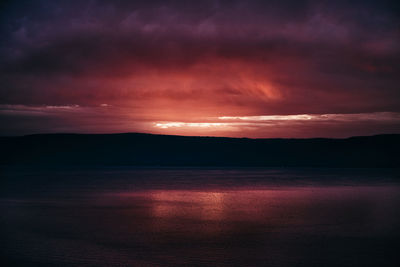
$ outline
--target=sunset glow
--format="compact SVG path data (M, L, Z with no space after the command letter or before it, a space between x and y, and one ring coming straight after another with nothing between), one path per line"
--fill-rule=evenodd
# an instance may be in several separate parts
M176 122L168 122L166 123L156 123L156 125L155 126L160 128L165 129L173 127L196 127L201 128L220 127L224 127L230 124L222 123L194 123Z
M310 1L269 3L261 1L204 1L200 3L172 1L92 1L76 2L43 0L34 4L28 2L21 6L11 1L2 6L2 38L0 50L0 134L15 135L52 132L98 133L141 132L162 134L228 136L237 137L341 137L400 132L399 120L400 106L399 76L400 43L398 32L399 17L394 13L390 3L368 2L330 2Z

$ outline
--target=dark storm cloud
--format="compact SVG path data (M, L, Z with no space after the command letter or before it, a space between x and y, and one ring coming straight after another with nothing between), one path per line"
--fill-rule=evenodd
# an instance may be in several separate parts
M144 109L167 109L179 102L208 112L204 115L246 115L324 113L350 113L400 111L399 75L400 71L400 27L399 4L395 1L280 1L6 1L0 5L0 104L13 105L66 105L97 106L103 102L118 106L131 106Z

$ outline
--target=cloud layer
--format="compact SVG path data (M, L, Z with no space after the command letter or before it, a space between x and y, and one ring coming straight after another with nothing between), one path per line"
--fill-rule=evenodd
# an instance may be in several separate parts
M289 1L204 1L197 3L190 1L39 1L11 1L1 5L0 78L0 104L20 107L71 106L78 105L89 121L83 122L71 115L58 115L66 131L79 131L89 123L93 132L144 131L159 131L158 127L143 128L143 123L181 122L186 123L218 123L213 118L224 117L264 116L311 114L352 114L386 112L400 112L400 58L399 5L394 1ZM0 113L1 120L17 120L24 131L4 127L3 132L8 134L29 133L35 128L47 132L59 128L53 123L31 122L28 116L15 118L3 109ZM276 129L266 130L239 128L232 132L212 132L217 135L282 136L287 134ZM323 131L322 123L299 127L293 119L293 136L308 135L314 131L324 136L338 136L339 131ZM386 119L384 127L376 121L365 134L398 131L394 122L390 123ZM340 136L363 132L365 127L354 125L354 130L338 122L335 127L343 126ZM183 134L191 134L190 126ZM103 119L109 117L117 124ZM105 103L113 108L100 107ZM97 110L99 114L93 114L88 111Z

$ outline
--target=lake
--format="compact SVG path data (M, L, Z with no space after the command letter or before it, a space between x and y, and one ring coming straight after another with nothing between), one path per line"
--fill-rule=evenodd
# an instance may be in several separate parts
M400 263L397 247L400 235L400 177L398 169L333 169L299 168L295 169L229 168L131 168L127 167L93 168L61 168L55 169L7 168L1 168L0 210L1 258L4 266L396 266Z

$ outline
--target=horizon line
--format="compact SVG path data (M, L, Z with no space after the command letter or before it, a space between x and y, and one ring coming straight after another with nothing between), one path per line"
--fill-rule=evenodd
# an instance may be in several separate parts
M285 140L292 139L300 140L311 139L323 139L340 140L344 140L353 138L366 137L387 136L400 135L400 133L387 133L367 135L357 135L345 137L263 137L259 138L243 137L216 136L207 136L185 135L163 134L152 133L140 132L129 132L107 133L89 133L67 132L56 132L52 133L51 132L47 133L37 133L18 135L1 135L0 133L0 138L13 138L34 136L45 135L127 135L132 134L141 135L164 136L178 137L197 138L208 138L231 139L247 139L254 140L277 139L281 139Z

